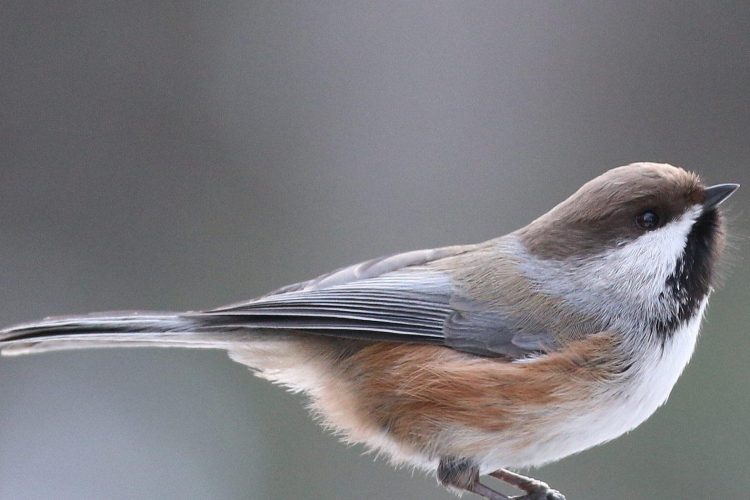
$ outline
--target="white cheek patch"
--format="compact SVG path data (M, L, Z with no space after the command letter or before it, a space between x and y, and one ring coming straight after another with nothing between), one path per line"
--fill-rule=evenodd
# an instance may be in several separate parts
M688 236L694 223L701 213L701 206L694 206L675 220L656 230L647 232L634 240L622 245L613 252L592 260L588 266L589 271L605 277L608 281L608 288L611 293L613 287L617 287L617 295L627 298L643 301L657 300L664 289L667 278L673 274L686 247Z
M573 260L545 260L526 253L527 258L521 266L527 276L536 283L542 293L562 297L577 310L588 315L605 319L610 326L629 331L644 326L640 320L664 312L660 297L664 293L666 281L675 271L678 262L686 247L688 236L701 211L700 205L695 205L687 210L678 218L655 230L647 232L635 239L599 254Z
M689 209L677 219L670 222L661 228L647 232L634 240L623 245L605 259L612 263L619 262L623 268L638 275L648 274L661 276L665 279L674 272L677 261L682 255L686 246L688 236L695 222L702 212L700 206L696 205Z

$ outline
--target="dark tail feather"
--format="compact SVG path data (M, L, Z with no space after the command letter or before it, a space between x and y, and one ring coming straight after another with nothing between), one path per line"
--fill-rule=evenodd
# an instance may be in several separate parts
M242 331L216 327L211 318L198 315L164 312L114 312L49 318L36 322L17 325L0 331L0 354L7 356L61 350L95 348L120 347L140 347L149 346L221 349L226 349L241 336L250 334L249 330Z

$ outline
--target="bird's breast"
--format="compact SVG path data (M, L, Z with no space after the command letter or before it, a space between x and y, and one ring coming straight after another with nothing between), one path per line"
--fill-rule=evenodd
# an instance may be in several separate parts
M705 301L697 314L662 345L639 343L610 332L601 332L570 343L559 351L535 358L512 362L499 358L483 358L440 346L381 342L355 343L338 353L339 342L311 338L269 344L266 349L256 343L234 353L235 359L259 369L264 377L305 392L311 397L315 412L332 428L351 442L359 442L390 455L393 460L431 469L443 455L473 458L485 472L502 467L540 465L613 439L639 425L664 403L693 352Z
M665 342L641 343L629 347L639 354L625 358L619 357L619 366L624 369L619 376L615 368L608 370L609 376L585 386L573 380L568 386L571 394L579 388L580 399L572 395L549 418L536 418L536 426L526 433L526 439L516 441L513 433L509 439L515 445L510 448L501 444L488 451L481 459L488 470L507 465L524 466L539 465L556 460L616 438L641 424L665 403L678 379L691 357L694 350L707 300L703 300L696 315L680 326L671 338ZM491 437L489 433L480 439L490 441L502 436ZM619 356L613 351L613 360ZM637 338L628 342L638 342Z

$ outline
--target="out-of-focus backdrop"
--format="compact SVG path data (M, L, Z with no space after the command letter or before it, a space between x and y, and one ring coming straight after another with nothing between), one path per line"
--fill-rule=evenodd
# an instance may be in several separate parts
M524 225L605 169L638 160L666 161L699 171L709 183L750 181L750 2L291 2L41 1L4 1L0 22L0 322L6 324L66 313L124 309L193 310L238 300L351 263L391 252L487 239ZM308 419L302 399L258 379L220 352L124 350L62 353L0 360L0 499L163 498L198 499L451 499L430 476L398 469L337 442ZM750 191L741 190L727 205L732 226L732 245L724 286L714 295L697 352L666 406L631 435L533 472L576 499L745 498L750 487L750 349L747 244Z

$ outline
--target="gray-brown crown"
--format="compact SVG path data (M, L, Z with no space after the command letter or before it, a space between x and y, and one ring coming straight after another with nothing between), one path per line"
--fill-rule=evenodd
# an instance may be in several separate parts
M667 164L645 163L636 163L612 169L583 185L577 192L517 233L531 253L543 258L563 259L594 254L636 238L645 231L636 224L637 216L647 210L654 210L658 215L662 225L684 214L690 207L703 203L705 188L696 174Z

